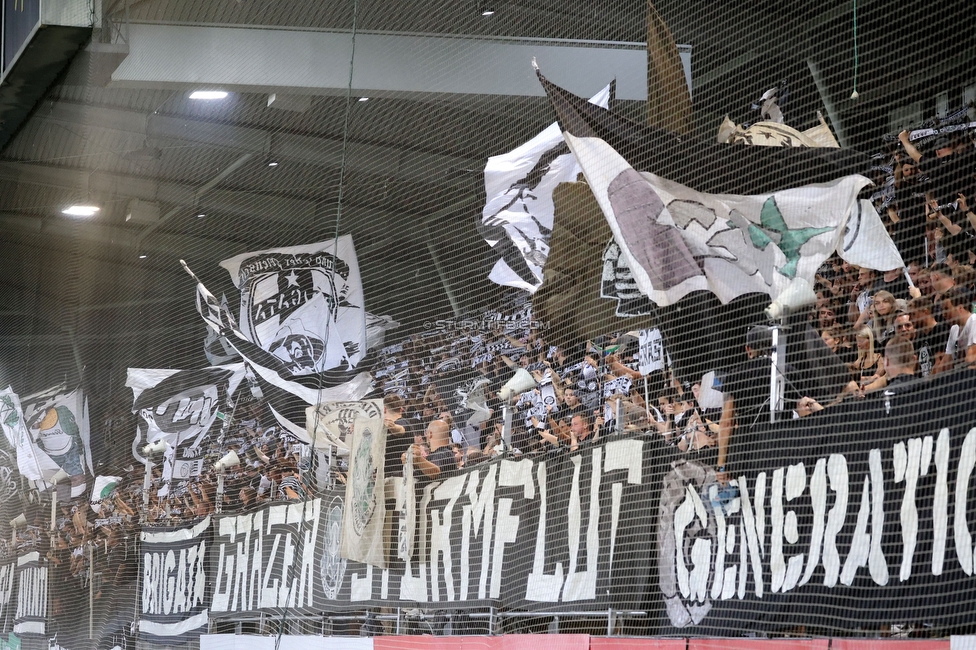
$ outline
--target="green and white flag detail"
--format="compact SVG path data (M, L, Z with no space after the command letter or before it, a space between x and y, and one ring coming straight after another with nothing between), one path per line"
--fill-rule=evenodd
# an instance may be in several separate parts
M364 400L363 414L355 419L349 444L349 468L346 483L345 505L342 521L342 538L340 554L344 558L383 568L387 566L386 555L384 551L384 519L385 515L384 472L386 440L386 431L383 419L383 400Z
M763 195L722 195L702 193L650 173L638 173L620 154L599 137L578 137L566 131L564 137L573 152L603 212L639 289L660 307L672 304L694 290L712 291L724 304L745 293L760 292L775 298L798 276L813 284L814 275L825 259L842 245L845 224L856 205L857 193L871 181L860 175L845 176L835 181L787 189Z
M35 466L30 468L26 472L21 466L21 462L33 462L33 456L29 441L29 434L25 426L22 407L18 396L9 385L5 390L0 391L0 426L11 447L17 451L18 467L22 474L29 477L31 473L39 475L39 469ZM20 453L23 444L27 446L28 453L24 454Z
M111 496L121 479L121 477L115 476L99 476L95 477L91 495L91 507L94 512L98 513L102 502Z
M69 390L63 385L22 398L24 435L19 435L17 447L18 467L25 477L32 480L50 481L61 468L71 477L71 494L73 498L82 495L86 487L84 475L93 474L89 438L89 424L87 400L81 389Z

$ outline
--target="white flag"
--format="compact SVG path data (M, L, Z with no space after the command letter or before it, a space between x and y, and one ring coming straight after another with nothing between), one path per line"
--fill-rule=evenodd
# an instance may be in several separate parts
M403 465L403 474L399 481L396 508L398 515L397 556L404 561L410 561L413 554L416 523L416 495L413 456L413 446L406 453L406 461Z
M532 139L509 152L489 158L485 168L485 184L487 201L482 213L482 229L488 243L497 249L511 252L496 263L489 276L490 280L500 285L511 286L534 292L542 284L542 270L549 251L548 243L553 225L553 190L559 183L575 181L580 169L563 141L558 124L554 123ZM593 103L606 109L612 92L609 84L589 100Z
M21 398L25 426L28 434L21 437L17 448L18 466L22 474L32 480L50 481L60 468L72 477L72 498L84 494L86 467L89 474L93 474L89 438L89 423L87 399L81 389L69 390L62 385L32 395Z
M383 408L380 400L359 400L357 401L331 401L308 407L306 411L306 432L313 446L317 449L326 450L331 446L336 446L341 455L347 455L351 444L353 427L357 419L364 418L371 421L377 417L382 418Z
M90 501L91 508L96 513L100 512L101 503L106 499L110 497L115 490L118 484L122 479L117 476L97 476L94 480Z
M665 367L665 354L663 344L663 338L659 328L641 330L639 334L639 371L644 377L657 370L663 370Z
M863 176L851 175L831 182L792 188L764 195L708 195L649 173L637 173L607 142L595 137L577 137L566 131L565 136L603 212L640 290L659 306L671 305L694 290L712 291L724 304L745 293L762 292L775 299L795 277L802 277L812 284L817 269L837 246L860 189L871 182Z
M40 471L35 459L29 433L25 424L21 403L18 396L9 385L5 390L0 391L0 425L10 445L16 452L18 467L23 475L29 477L33 476L40 477ZM31 465L27 471L20 467L23 462Z
M385 507L384 478L386 431L383 419L383 400L370 400L372 417L359 417L354 421L350 444L349 467L346 483L345 507L343 512L341 553L342 557L382 568L388 566L384 549L384 529Z
M245 253L221 262L241 292L239 321L241 330L248 339L284 362L294 375L312 374L339 367L354 369L366 354L367 344L364 302L358 263L351 235L344 235L335 240L313 244Z
M852 211L845 226L842 239L837 246L837 253L846 261L851 264L880 271L888 271L905 267L902 258L876 210L870 201L863 199L858 202L857 209Z

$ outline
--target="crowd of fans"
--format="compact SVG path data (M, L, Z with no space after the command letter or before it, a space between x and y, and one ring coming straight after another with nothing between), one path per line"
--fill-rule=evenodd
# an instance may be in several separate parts
M690 454L724 474L727 439L738 424L754 420L768 394L768 360L756 366L767 380L755 382L747 370L728 369L722 391L736 396L737 410L732 413L721 399L714 401L714 386L679 382L668 366L645 377L638 370L638 341L627 333L610 333L571 349L554 345L531 319L531 304L525 296L502 312L482 314L472 321L436 321L427 330L383 349L373 372L376 394L383 394L388 435L385 476L399 476L409 455L418 477L431 480L502 454L525 455L579 449L606 435L655 431L678 454ZM962 130L955 140L939 139L920 150L902 133L898 149L879 159L874 200L907 267L881 272L852 266L834 255L815 276L817 300L803 324L816 333L835 373L827 393L794 395L786 403L802 417L847 398L855 399L907 376L929 377L976 361L976 270L976 213L976 153L971 136ZM54 523L38 505L26 525L14 530L13 548L3 540L0 555L39 550L55 565L67 564L71 576L85 578L89 573L87 547L100 548L100 561L111 564L113 554L125 553L143 526L172 526L219 511L235 511L273 500L301 500L330 481L345 481L343 460L337 458L324 474L319 466L324 461L275 423L265 403L257 399L238 405L207 453L201 474L186 480L165 480L162 461L155 461L147 490L143 464L126 467L114 489L97 503L85 498L61 502ZM524 369L535 383L505 401L498 395L517 370ZM743 342L750 362L769 353L768 338L761 330ZM218 473L212 463L233 450L241 463ZM504 404L512 410L511 438L503 442Z

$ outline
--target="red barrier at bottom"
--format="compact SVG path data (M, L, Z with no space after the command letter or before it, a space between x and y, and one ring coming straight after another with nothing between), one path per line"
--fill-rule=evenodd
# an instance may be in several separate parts
M776 639L746 639L742 638L712 639L690 638L688 642L688 650L826 650L830 645L830 639L825 638L807 639L782 638Z
M610 638L590 637L590 650L686 650L686 639L682 638L674 639L621 638Z
M832 650L949 650L951 642L947 639L851 639L833 638L832 643Z

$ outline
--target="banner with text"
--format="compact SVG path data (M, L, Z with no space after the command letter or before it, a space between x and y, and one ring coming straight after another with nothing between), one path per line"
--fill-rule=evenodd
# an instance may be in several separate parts
M208 605L210 601L207 561L209 554L211 518L207 517L188 528L143 530L141 537L141 569L142 575L141 612L138 629L140 637L174 645L206 632L209 619Z
M492 460L436 483L418 479L412 516L385 510L388 566L385 570L341 557L344 492L323 493L306 502L275 502L247 512L214 516L212 547L201 565L205 544L184 562L175 547L160 545L154 569L144 568L144 613L177 612L173 591L186 617L185 594L194 593L193 605L215 617L304 614L382 606L418 607L446 610L490 605L533 611L624 609L646 611L647 633L712 636L789 629L799 624L836 631L911 622L947 632L969 622L972 612L965 597L974 587L976 402L946 396L973 395L976 373L968 372L921 383L900 382L876 394L807 417L740 430L733 435L728 465L737 493L718 484L714 470L666 445L657 433L606 437L577 451ZM402 553L397 543L411 527L413 545ZM197 582L205 566L212 596ZM146 593L157 599L147 610Z

